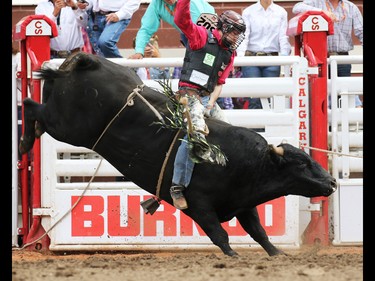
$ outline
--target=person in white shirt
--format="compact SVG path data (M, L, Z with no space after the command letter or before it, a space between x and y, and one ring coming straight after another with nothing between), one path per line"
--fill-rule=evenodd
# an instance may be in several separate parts
M267 56L290 55L291 51L291 46L287 34L288 20L287 11L281 6L276 4L271 0L259 0L258 2L249 6L243 11L242 16L246 25L245 39L244 40L237 50L238 56ZM242 77L280 77L281 66L242 66ZM253 109L258 108L262 108L262 106L259 98L245 98L244 100L249 102L249 108Z
M122 34L126 29L130 22L134 13L139 9L141 0L86 0L89 4L87 8L89 16L87 29L92 46L96 54L108 58L121 58L122 56L119 51L117 44Z
M51 19L56 24L58 32L58 36L51 39L50 43L51 53L51 58L65 58L75 52L81 51L84 45L83 37L81 27L85 27L87 23L87 13L77 5L73 0L50 0L46 1L41 1L35 9L35 15L44 15ZM85 6L79 6L82 8Z
M327 46L328 52L327 57L334 55L349 55L349 51L354 49L352 38L352 32L363 45L363 17L358 7L353 3L347 0L304 0L304 1L297 3L293 6L292 13L297 14L308 11L322 11L328 15L332 20L334 24L334 34L327 36ZM346 77L351 76L351 64L338 64L337 75L340 77ZM358 95L355 95L355 107L362 107L363 105ZM330 74L330 69L328 73Z

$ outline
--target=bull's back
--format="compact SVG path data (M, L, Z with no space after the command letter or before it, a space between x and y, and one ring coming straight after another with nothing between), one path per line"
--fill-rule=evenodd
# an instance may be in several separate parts
M265 138L253 130L248 128L236 126L217 120L211 119L207 119L206 122L210 130L210 133L207 138L211 143L219 145L222 150L226 153L227 157L234 159L250 162L245 160L251 158L249 157L259 158L264 152L267 148L268 144Z
M90 146L109 123L110 121L126 102L129 95L137 86L143 83L132 69L114 63L104 58L84 53L78 53L65 60L58 70L45 69L41 71L41 78L45 80L43 91L43 100L46 105L44 112L46 131L50 133L56 139L78 146Z

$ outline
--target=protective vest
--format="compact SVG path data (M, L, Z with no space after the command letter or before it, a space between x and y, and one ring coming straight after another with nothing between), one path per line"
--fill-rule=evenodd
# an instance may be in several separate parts
M188 47L187 47L182 68L180 80L186 82L196 85L201 89L207 90L211 93L214 89L221 74L225 69L229 63L232 55L232 50L225 50L220 47L217 40L212 33L208 31L208 40L203 48L196 50L192 50Z

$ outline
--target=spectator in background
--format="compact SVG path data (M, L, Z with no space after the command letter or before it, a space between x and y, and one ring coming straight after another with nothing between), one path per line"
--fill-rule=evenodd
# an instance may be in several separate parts
M219 98L218 97L217 102L221 109L233 109L234 107L234 105L231 97L221 97L223 98Z
M161 58L158 41L159 39L158 37L155 33L151 38L148 44L147 50L145 50L145 57L157 58ZM149 75L149 79L167 79L171 78L170 71L169 67L150 67L148 70Z
M328 36L327 40L328 46L328 57L332 55L349 55L349 51L353 50L354 48L352 40L352 33L354 30L354 34L359 40L363 47L363 17L358 7L352 2L345 0L306 0L295 4L292 11L295 15L309 10L318 11L323 11L331 18L334 23L334 34ZM338 71L337 75L340 77L346 77L351 76L351 64L338 64ZM362 101L360 100L358 94L355 97L355 103L356 107L362 107Z
M244 107L244 99L241 97L237 98L232 98L233 106L234 109L243 109ZM235 66L230 76L233 78L241 78L242 76L242 67L240 66ZM248 107L249 106L246 106L246 110Z
M82 50L84 43L81 28L86 26L87 20L87 15L83 9L87 6L78 2L77 4L72 0L50 0L40 2L35 9L35 14L45 15L49 18L56 24L58 32L58 36L51 39L50 43L51 51L51 58L65 58L71 54Z
M137 73L139 77L143 80L148 79L171 79L170 70L168 67L153 67L145 68L147 67L142 67L137 69ZM147 45L145 49L145 58L160 58L160 52L158 42L158 37L155 33L151 38ZM133 40L133 48L135 48L135 37Z
M95 54L95 52L92 47L88 34L86 28L82 27L81 30L84 42L84 45L82 51L91 54Z
M92 46L96 54L108 58L120 58L122 57L117 46L117 44L122 34L126 29L130 22L133 15L139 8L141 0L86 0L89 4L87 8L88 14L89 14L87 30Z
M234 109L235 107L233 99L235 98L227 97L219 97L217 100L217 102L221 109ZM228 77L233 78L239 78L239 74L238 69L240 69L240 67L233 67L233 69L230 73Z
M291 51L291 46L287 35L288 19L287 11L279 5L273 3L273 0L259 0L258 2L249 6L243 11L242 16L246 25L246 31L244 40L238 49L238 56L267 56L290 55ZM281 69L280 65L274 65L270 66L242 66L242 77L279 77ZM259 98L245 98L244 101L248 103L250 109L261 109L262 105Z
M179 209L184 209L188 208L183 192L190 182L194 167L194 162L205 162L225 165L215 154L204 138L208 133L207 126L204 119L204 115L222 120L226 120L225 116L217 105L216 101L220 94L224 83L233 67L233 63L237 48L244 38L245 24L240 14L230 10L225 11L219 16L217 27L212 31L208 31L204 26L199 26L193 22L190 13L190 0L178 0L174 21L188 39L188 45L186 49L184 61L179 82L179 90L176 97L178 99L182 98L186 99L191 118L192 127L191 132L184 136L185 140L191 141L189 145L187 141L181 141L175 158L173 176L170 191L174 206ZM189 154L191 148L197 158L193 160Z
M145 49L152 35L157 31L160 26L160 21L162 20L166 22L179 31L181 35L181 41L185 47L187 43L185 36L176 25L174 22L174 16L177 0L152 0L149 5L146 11L141 20L141 27L137 33L136 38L136 42L135 53L128 58L133 59L142 59L145 54ZM192 20L194 24L202 13L208 13L215 14L214 8L205 0L191 0L190 9Z
M174 79L179 79L181 77L181 73L182 67L174 67L172 75L173 80Z
M85 0L77 0L77 2L76 3L79 9L85 10L86 14L85 15L86 18L84 27L81 27L81 30L84 42L84 47L83 45L82 51L91 54L95 54L95 52L92 47L87 30L88 16L86 9L88 7L89 3Z

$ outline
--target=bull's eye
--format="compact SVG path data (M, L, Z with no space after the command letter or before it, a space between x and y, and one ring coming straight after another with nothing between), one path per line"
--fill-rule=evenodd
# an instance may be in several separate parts
M299 168L302 169L306 169L307 168L307 164L304 163L304 164L299 165Z
M298 162L297 168L301 170L308 168L307 167L307 163L303 162Z

